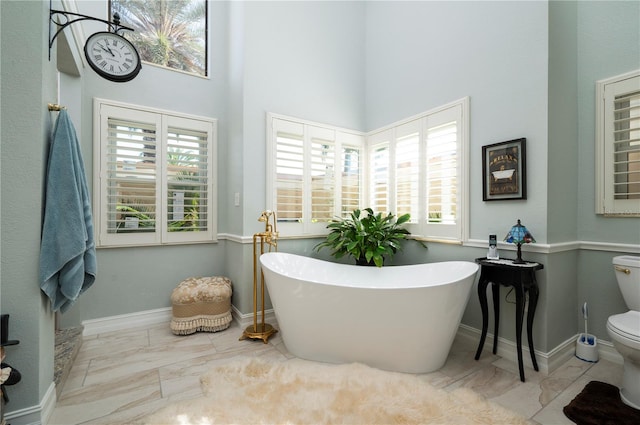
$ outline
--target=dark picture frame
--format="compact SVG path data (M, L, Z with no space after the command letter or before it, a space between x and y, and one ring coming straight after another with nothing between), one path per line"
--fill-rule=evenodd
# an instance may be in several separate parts
M483 201L508 200L512 200L527 199L526 186L526 137L488 145L482 147L483 195Z

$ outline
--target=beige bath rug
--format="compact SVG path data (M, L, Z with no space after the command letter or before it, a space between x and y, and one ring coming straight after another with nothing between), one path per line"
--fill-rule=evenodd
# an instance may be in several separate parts
M511 424L527 424L524 418L496 404L487 401L470 390L461 388L450 393L435 388L413 375L381 371L361 364L331 365L295 359L281 362L256 359L241 359L216 367L200 378L205 396L194 400L184 401L170 405L139 422L147 425L272 424Z

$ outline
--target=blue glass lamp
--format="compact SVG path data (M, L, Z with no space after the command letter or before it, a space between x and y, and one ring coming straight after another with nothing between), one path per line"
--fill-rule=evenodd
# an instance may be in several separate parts
M530 243L534 243L536 242L533 236L527 228L523 224L522 226L521 222L519 218L516 225L514 225L504 239L504 242L517 244L517 259L512 262L515 264L525 264L526 262L522 260L521 249L522 244Z

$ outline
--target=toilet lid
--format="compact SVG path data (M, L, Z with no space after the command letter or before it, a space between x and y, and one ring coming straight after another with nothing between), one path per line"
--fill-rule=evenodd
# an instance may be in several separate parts
M630 311L628 312L611 316L608 321L612 330L630 339L640 341L640 312L636 311Z

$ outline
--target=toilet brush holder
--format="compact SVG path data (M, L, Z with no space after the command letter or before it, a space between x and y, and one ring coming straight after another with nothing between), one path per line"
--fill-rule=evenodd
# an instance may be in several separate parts
M593 335L585 333L578 334L578 337L576 343L576 357L582 360L589 362L597 362L599 358L598 355L598 349L597 338Z

